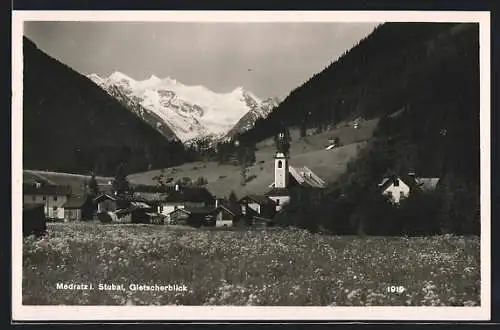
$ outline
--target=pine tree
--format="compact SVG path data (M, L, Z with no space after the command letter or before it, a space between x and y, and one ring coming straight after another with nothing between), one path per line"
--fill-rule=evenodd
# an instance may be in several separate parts
M88 183L89 193L89 195L92 199L96 198L99 194L99 187L94 173L92 173L91 177Z
M112 184L114 193L118 196L122 196L128 194L130 191L130 186L128 180L126 176L125 167L124 163L120 163L118 167Z
M234 191L231 191L227 199L228 207L230 210L236 214L235 221L236 222L238 221L241 214L241 208L238 202L236 195Z

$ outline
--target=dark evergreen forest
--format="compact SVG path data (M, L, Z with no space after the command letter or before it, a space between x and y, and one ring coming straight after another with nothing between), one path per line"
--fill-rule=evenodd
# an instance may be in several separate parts
M351 234L410 235L445 233L479 234L479 145L479 28L477 24L421 23L386 23L376 28L374 32L336 61L292 92L267 119L259 121L253 129L238 138L249 143L254 143L275 135L279 123L285 122L287 126L323 128L340 121L362 117L366 119L381 118L374 137L350 165L340 180L320 194L297 191L292 199L301 202L291 204L280 217L283 223L297 225L315 230L323 228L335 233ZM440 183L435 191L423 192L416 190L398 206L394 206L381 195L378 184L386 174L405 174L411 169L420 177L440 177Z
M23 42L24 67L23 78L23 168L87 174L91 171L97 175L114 175L121 163L128 173L144 171L151 169L178 165L191 160L194 155L186 150L180 142L169 141L87 78L39 50L33 42L24 37Z

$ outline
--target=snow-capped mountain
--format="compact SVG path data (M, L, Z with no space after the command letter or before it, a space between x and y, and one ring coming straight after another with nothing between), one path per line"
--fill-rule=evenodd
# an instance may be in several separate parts
M257 120L260 118L264 119L270 114L275 107L277 107L280 102L278 98L268 98L262 102L259 106L254 107L243 116L233 127L226 135L227 138L231 138L236 134L244 132L252 128Z
M136 114L158 129L167 129L173 131L180 140L185 143L191 140L204 139L216 139L227 135L243 117L248 117L241 129L249 129L257 118L267 116L272 109L271 104L268 100L262 101L250 92L239 87L228 93L216 93L203 86L187 86L169 77L162 79L152 75L149 79L137 81L120 72L115 72L108 77L101 77L96 74L91 74L87 77L127 106Z

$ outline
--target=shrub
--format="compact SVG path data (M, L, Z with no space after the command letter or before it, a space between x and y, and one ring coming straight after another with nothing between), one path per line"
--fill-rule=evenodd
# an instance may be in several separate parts
M106 212L103 212L98 214L98 218L101 223L110 223L114 220L113 219L110 213Z

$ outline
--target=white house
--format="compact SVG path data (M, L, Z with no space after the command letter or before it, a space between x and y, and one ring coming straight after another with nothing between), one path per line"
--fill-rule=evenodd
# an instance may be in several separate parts
M265 217L273 217L276 209L276 204L272 199L266 196L251 194L240 199L238 202L241 206L241 211L243 215L259 215Z
M168 193L164 199L158 202L158 213L167 216L177 209L183 209L187 207L192 208L204 208L217 206L215 197L204 187L180 187L179 185L175 185L174 189Z
M65 218L64 205L68 200L72 190L67 186L54 185L39 181L31 183L23 183L23 204L43 204L44 206L45 215L49 218L59 219L61 220Z
M410 186L398 176L390 176L383 179L379 186L381 188L382 194L390 199L395 203L399 203L401 199L405 198L409 195L410 191Z
M406 175L391 175L384 178L379 185L380 188L383 195L389 197L394 203L399 204L402 199L408 197L413 189L419 189L423 191L430 191L436 189L437 185L441 179L437 178L430 178L416 177L414 172L410 172Z

